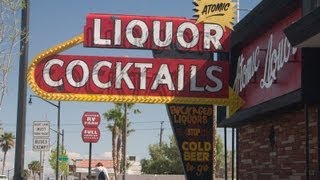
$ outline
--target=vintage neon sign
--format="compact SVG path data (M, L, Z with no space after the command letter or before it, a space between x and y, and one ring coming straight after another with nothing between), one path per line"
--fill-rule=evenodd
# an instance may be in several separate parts
M277 74L289 60L289 58L297 53L297 48L291 46L291 45L286 37L280 40L276 47L278 48L273 48L273 35L271 34L269 38L268 46L267 51L264 68L264 75L262 79L260 81L260 87L263 88L270 88L273 83L277 78Z
M66 88L60 86L56 86L52 92L46 91L40 86L36 79L43 76L42 71L38 71L38 73L35 73L36 69L44 60L55 56L61 52L73 47L79 44L83 43L83 34L81 34L44 51L34 58L31 63L29 67L27 78L31 89L38 95L48 100L78 101L95 101L110 102L121 103L125 102L144 103L161 103L166 104L170 103L187 104L215 104L221 106L228 106L228 110L229 116L235 112L243 105L243 100L231 89L233 88L228 87L227 98L201 97L177 97L163 96L163 94L160 96L140 96L136 94L132 95L114 95L89 93L85 93L90 89L81 88L82 94L77 91L80 89L73 87L75 91L65 92L62 91ZM69 81L73 84L77 84L79 79L74 79ZM60 79L54 79L53 77L52 81L57 81L54 83L61 83ZM223 86L229 84L223 80ZM226 69L225 74L228 75L228 69ZM162 60L161 59L153 60L152 61ZM82 83L81 81L78 82ZM224 90L220 91L223 92Z
M213 159L213 140L214 135L213 124L213 113L214 115L213 105L188 105L169 104L167 107L168 114L171 122L172 128L176 138L178 147L180 151L181 157L187 177L187 179L212 179L213 171L213 167L212 163Z
M60 97L65 95L66 101L69 93L80 97L85 96L89 97L99 95L98 101L104 101L107 99L114 99L119 98L123 101L137 96L141 98L140 102L148 102L153 99L169 97L174 102L174 98L198 98L202 99L211 98L227 98L229 92L228 85L228 64L225 62L218 62L203 60L160 59L156 60L149 58L108 57L97 56L54 55L43 59L34 69L33 75L35 85L44 92L52 94L59 94Z
M89 14L87 17L86 24L84 30L84 47L116 48L150 49L160 50L175 49L185 51L229 51L229 42L230 30L223 31L223 27L217 24L209 23L203 23L195 24L195 21L179 17L163 17L141 16L125 15L103 14Z
M282 30L300 17L300 10L296 10L286 18L279 20L277 24L271 25L268 30L260 36L248 43L241 49L241 53L238 58L238 62L236 76L234 86L235 90L246 102L243 108L248 108L267 101L293 91L301 87L301 52L296 48L291 46L291 45Z
M231 0L208 0L204 1L198 0L194 0L193 2L195 5L194 11L196 12L194 16L195 17L197 17L197 23L203 22L208 23L215 23L220 25L225 29L229 28L229 29L233 30L233 27L234 19L236 16L237 9L236 7L236 3Z
M262 53L265 54L264 67L264 75L258 80L260 83L260 88L270 88L273 83L277 78L277 72L281 70L286 63L288 63L290 56L296 55L297 48L292 47L287 38L285 37L279 41L277 45L273 45L273 35L271 34L268 41L268 45L266 51ZM239 61L235 83L238 84L236 91L241 92L246 87L260 67L261 66L260 61L258 57L261 53L258 45L246 61L246 64L242 53L238 59L238 63Z
M227 88L222 86L226 79L224 74L227 70L226 63L202 61L186 60L182 61L170 59L160 59L156 61L152 59L142 58L110 57L56 55L40 63L34 72L39 75L36 81L49 91L57 92L59 87L63 86L64 91L71 89L78 88L77 92L82 92L82 87L89 86L95 92L102 92L105 90L110 90L107 94L113 94L118 91L146 91L142 93L157 95L152 91L165 91L169 94L175 94L180 92L186 96L195 96L199 92L204 94L221 92L223 90L227 92ZM226 93L221 95L226 98Z

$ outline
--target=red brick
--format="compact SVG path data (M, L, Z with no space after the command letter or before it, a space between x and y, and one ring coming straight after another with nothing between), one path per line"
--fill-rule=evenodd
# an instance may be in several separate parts
M297 111L274 115L237 127L239 134L239 142L238 146L239 150L239 179L288 179L305 179L305 114L303 110ZM315 108L311 107L309 110L310 123L309 128L310 164L309 164L311 173L312 172L316 172L317 168L317 120L317 113ZM269 138L270 130L273 125L274 128L275 140L275 144L272 150ZM315 178L315 173L311 176Z

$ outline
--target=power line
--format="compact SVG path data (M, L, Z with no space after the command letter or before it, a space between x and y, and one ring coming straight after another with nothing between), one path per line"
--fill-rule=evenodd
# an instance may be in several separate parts
M141 128L139 129L134 129L132 130L139 131L157 131L162 129L160 128ZM81 133L81 131L75 131L77 130L71 131L66 131L66 129L64 129L66 134L71 133ZM100 130L101 133L107 132L108 133L112 133L108 130L102 129L104 130ZM171 128L161 128L164 130L171 130Z
M159 123L159 122L161 123L162 121L130 121L131 124L144 124ZM81 122L77 123L61 123L61 126L83 126ZM14 123L2 123L2 126L16 126L16 124ZM34 124L30 123L27 123L26 126L31 126ZM53 123L50 123L50 125L54 125L53 126L57 124ZM168 121L163 121L165 123L171 123ZM108 124L108 122L106 123L102 123L104 124Z

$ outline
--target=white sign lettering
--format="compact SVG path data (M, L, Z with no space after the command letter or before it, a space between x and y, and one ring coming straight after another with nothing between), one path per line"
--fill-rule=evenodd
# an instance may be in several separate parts
M281 39L279 43L278 44L277 48L273 48L273 35L271 34L269 39L266 57L265 62L264 75L263 79L260 80L260 87L263 88L270 88L273 83L277 78L276 73L282 69L285 63L287 63L289 60L290 55L294 55L297 51L297 48L292 47L287 38Z
M176 74L171 73L169 70L169 64L162 63L155 75L155 79L151 82L148 82L147 76L148 70L153 68L153 63L128 63L124 64L121 62L117 62L113 63L108 61L99 61L93 68L91 73L85 61L79 60L72 60L66 68L66 81L73 87L78 88L83 86L88 83L89 79L92 78L94 84L101 89L107 89L113 86L117 89L121 89L123 87L122 82L130 89L138 89L142 90L147 88L147 83L151 83L151 90L157 90L160 85L166 85L169 91L174 91L176 90L181 91L187 88L195 92L219 92L223 87L223 81L214 74L223 74L223 68L215 65L209 66L205 69L206 77L210 83L200 86L196 85L200 78L197 78L197 72L199 71L199 67L193 65L186 69L183 64L178 64ZM43 74L44 80L46 84L52 87L56 87L65 83L65 81L61 79L54 80L50 75L51 68L56 65L60 67L64 65L63 61L59 59L50 59L44 67ZM100 69L103 67L110 69L115 65L115 80L108 79L107 82L101 82L98 76ZM134 86L132 79L129 75L129 71L134 69L135 70L139 70L139 79L141 80L138 87ZM76 81L72 72L76 66L82 69L83 74L80 80ZM189 80L190 84L190 87L185 87L185 70L190 72ZM173 82L175 78L179 82Z
M36 137L49 137L50 135L50 122L48 121L34 121L33 124L33 136Z
M277 74L289 60L289 57L297 52L297 48L292 47L287 38L285 37L279 41L279 42L275 47L273 44L273 34L271 34L269 38L268 44L266 52L265 62L264 69L264 74L263 78L259 81L261 88L270 88L273 83L277 78L276 74ZM238 59L237 72L233 88L234 88L236 92L241 92L248 84L252 78L258 70L260 66L260 60L258 56L260 52L260 48L258 45L246 61L242 53Z
M160 47L166 47L172 44L173 36L176 36L177 42L182 48L189 49L197 46L199 42L202 42L205 50L211 49L212 44L216 50L224 50L221 44L221 40L223 36L223 30L221 26L213 24L203 24L204 33L201 35L197 26L193 23L189 22L185 22L178 26L177 30L175 35L172 27L174 22L170 21L165 22L165 31L164 36L166 37L160 39L160 21L153 21L152 26L153 27L149 27L144 21L140 20L132 20L128 22L125 28L125 32L126 40L132 45L140 48L144 48L149 37L149 33L150 34L154 35L151 37L154 44ZM102 33L102 19L96 18L93 22L93 41L94 45L104 45L121 46L123 42L121 42L122 30L122 20L120 19L115 20L114 25L114 31L113 38L102 38L101 31ZM187 31L190 31L192 35L191 41L187 41L184 37ZM138 28L142 31L139 37L138 37L133 34L133 29ZM214 30L214 34L210 33Z
M50 138L34 138L33 141L33 151L49 151L50 149Z

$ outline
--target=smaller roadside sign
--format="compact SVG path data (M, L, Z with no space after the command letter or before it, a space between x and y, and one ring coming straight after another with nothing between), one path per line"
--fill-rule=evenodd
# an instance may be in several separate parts
M66 156L61 156L57 159L60 161L61 161L65 162L69 160L70 159Z
M100 132L98 128L89 128L85 127L82 131L82 138L83 142L88 143L97 143L100 138Z
M99 126L101 119L100 114L97 112L85 112L82 117L82 122L84 127L86 127L95 128Z
M34 138L33 141L33 151L49 151L50 149L50 138Z
M33 124L33 137L50 137L50 121L34 121Z

